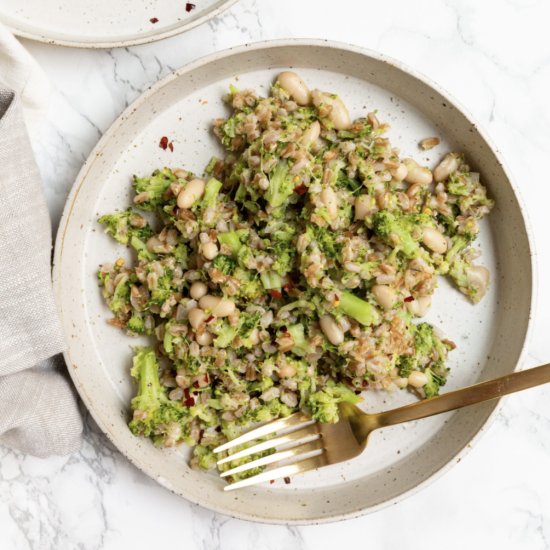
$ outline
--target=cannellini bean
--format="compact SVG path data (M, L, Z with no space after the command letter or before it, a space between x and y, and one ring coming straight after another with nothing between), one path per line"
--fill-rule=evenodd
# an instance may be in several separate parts
M355 209L355 220L363 220L368 215L372 213L375 207L375 203L373 198L369 194L364 194L356 197L354 205Z
M320 199L326 207L330 217L334 219L337 215L338 201L337 196L333 189L329 187L323 189L320 195Z
M443 254L447 251L448 245L447 240L443 234L437 230L433 228L429 227L424 227L422 231L422 242L429 248L433 251L439 254Z
M408 378L408 384L416 388L420 388L428 383L428 377L423 373L419 371L412 371Z
M310 92L307 86L300 76L291 71L286 71L279 74L277 78L277 81L282 88L287 91L291 98L299 105L308 105L310 102Z
M387 310L392 309L395 304L397 298L395 289L387 285L383 285L377 284L372 287L371 290L377 303L383 308Z
M320 132L321 127L319 121L314 121L304 132L300 140L301 145L307 149L319 138Z
M431 171L427 167L423 167L419 165L411 158L403 160L407 170L407 174L405 178L404 177L405 181L411 184L429 185L433 181L433 177Z
M191 207L197 200L201 198L204 193L205 187L205 182L201 179L195 178L188 183L179 193L177 199L177 206L182 209L187 209Z
M234 302L226 298L221 298L214 296L210 295L206 295L199 299L199 306L203 309L211 311L212 315L219 317L225 317L230 315L234 313L236 308Z
M472 297L472 301L477 302L484 296L486 292L489 285L489 279L490 277L488 269L482 266L473 266L467 269L466 274L469 283L476 291L475 296Z
M412 301L406 303L406 307L411 314L417 317L421 317L425 315L431 305L431 296L424 296L416 299Z
M436 182L444 181L448 178L450 174L454 172L459 168L460 162L460 158L457 154L453 153L448 153L433 171L433 175Z
M198 300L207 294L208 288L206 284L200 281L196 281L191 285L189 293L194 300Z
M390 174L391 174L394 181L398 182L402 182L407 177L408 173L408 172L407 168L405 164L401 163L398 167L391 169L390 170Z
M343 331L339 328L336 322L332 316L328 314L326 314L321 317L319 321L321 329L326 337L332 344L337 345L341 344L344 340L344 335Z
M336 130L342 130L349 129L351 125L351 119L348 111L342 100L337 96L322 92L319 90L313 90L311 93L312 100L315 106L319 108L322 104L331 107L328 117Z
M203 332L199 334L197 334L195 339L198 344L203 346L207 346L211 344L213 340L213 336L210 332L206 331Z
M194 329L198 328L202 324L206 318L206 313L202 309L198 308L192 308L188 313L188 318L189 322Z
M202 253L204 257L208 260L212 260L217 256L219 252L218 248L216 244L212 242L209 242L202 245Z

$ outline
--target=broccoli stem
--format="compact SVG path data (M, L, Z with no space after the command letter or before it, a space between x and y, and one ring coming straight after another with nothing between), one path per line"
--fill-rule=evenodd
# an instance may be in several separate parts
M292 179L288 177L289 166L287 162L279 162L273 171L270 177L269 187L265 193L265 198L270 205L274 208L280 207L293 192L294 188L292 183Z
M364 326L369 326L375 324L379 321L379 315L375 308L369 303L346 291L341 294L339 307L343 312L356 320Z
M204 207L213 206L215 203L217 197L222 186L221 182L215 178L210 178L206 184L205 189L204 195L202 201L202 206Z
M138 394L134 399L134 409L138 408L142 410L149 410L159 407L164 397L164 392L159 380L158 369L158 364L154 350L150 348L141 348L138 353L134 356L131 374L138 379L139 385Z
M275 289L280 290L282 286L282 279L280 275L274 271L268 271L261 273L260 277L262 284L266 290L270 290Z
M232 254L236 255L240 249L242 245L237 231L231 231L227 232L218 234L218 240L221 245L225 245L230 248Z

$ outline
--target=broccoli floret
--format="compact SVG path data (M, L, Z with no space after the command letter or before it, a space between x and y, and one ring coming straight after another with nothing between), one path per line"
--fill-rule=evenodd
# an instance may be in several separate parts
M295 186L293 182L292 177L288 175L289 167L287 161L281 161L276 166L270 175L269 186L265 193L265 198L272 207L276 208L282 205L293 192Z
M308 225L306 229L306 233L312 241L316 241L320 249L325 256L330 259L339 261L341 258L342 245L336 242L337 234L329 229L329 228L312 225Z
M356 320L360 323L365 326L375 325L379 322L380 316L373 305L361 299L349 292L345 291L341 293L339 307L343 312Z
M171 288L172 280L172 274L170 270L166 270L165 274L158 278L157 283L155 287L151 292L150 298L147 305L162 305L169 298L174 294L175 290Z
M133 333L140 334L145 332L145 325L144 320L139 313L134 311L132 316L129 320L127 324L127 329Z
M154 171L152 175L148 177L141 178L134 176L133 186L137 195L142 193L140 202L135 204L136 208L148 211L153 211L162 206L167 202L164 198L164 195L171 183L177 179L173 172L168 167L163 169Z
M272 265L272 270L281 275L284 275L292 270L294 266L296 254L296 248L288 241L276 241L271 247L270 251L275 258L275 262Z
M400 356L396 364L398 370L399 376L403 378L407 378L413 370L417 370L418 366L418 362L415 357L411 356Z
M124 211L101 216L98 220L99 223L105 226L105 232L109 234L118 242L125 245L131 244L131 240L138 239L145 242L152 234L152 229L143 218L140 214L133 212L131 208Z
M404 255L410 258L417 256L420 249L417 239L413 237L412 232L414 228L414 224L409 216L399 216L387 211L379 211L373 215L373 230L377 236L381 237L387 244L402 251Z
M113 313L118 314L122 312L130 303L130 283L128 275L123 275L120 279L116 287L112 296L107 298L107 302L110 309Z
M243 241L247 239L249 231L245 229L241 229L241 230L219 233L217 237L220 245L224 245L228 247L233 255L236 255L239 251L242 245Z
M428 379L428 381L423 387L424 393L427 398L436 397L439 393L439 388L444 385L445 385L446 381L445 377L437 374L430 368L426 368L424 372Z
M427 323L421 323L415 326L415 347L417 356L424 357L430 357L435 347L434 340L438 338L434 335L433 327Z
M461 252L475 239L475 235L471 234L458 234L451 238L451 248L447 252L445 256L445 260L449 266L450 266Z
M321 390L311 394L307 400L307 405L310 409L314 419L320 422L327 423L336 423L339 418L338 403L342 402L346 402L354 404L361 401L361 397L357 395L350 389L342 384L329 381L325 387Z
M221 254L217 255L212 262L212 265L221 272L226 275L232 275L237 267L237 262L233 257Z
M134 249L137 253L138 258L140 261L144 261L148 262L156 260L156 255L150 251L147 247L145 242L135 235L131 235L130 244Z
M172 401L167 397L165 390L160 383L158 370L159 366L153 348L138 348L137 353L134 357L131 372L132 376L138 381L138 392L131 402L132 409L140 414L134 414L134 418L130 421L129 426L132 432L137 435L149 436L154 435L162 437L170 422L183 422L189 414L180 402Z
M210 470L215 468L218 457L214 454L212 450L202 445L196 445L193 450L193 456L194 458L193 463L196 463L201 469L206 470Z
M259 277L255 276L253 272L239 268L234 271L233 276L239 283L238 292L240 297L250 300L254 300L265 295L265 291Z

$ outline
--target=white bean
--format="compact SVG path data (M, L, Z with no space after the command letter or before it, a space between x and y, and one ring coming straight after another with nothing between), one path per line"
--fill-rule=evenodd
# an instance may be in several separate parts
M279 74L277 78L277 81L282 88L287 91L291 98L299 105L308 105L310 102L310 92L306 84L297 74L291 71L286 71Z
M423 167L419 165L411 158L403 160L407 170L407 174L405 178L404 177L405 181L411 184L418 184L426 186L433 182L433 178L432 173L427 167Z
M332 316L328 314L324 314L319 320L320 326L324 334L327 338L332 344L337 345L341 344L344 340L344 335L343 331L339 328L336 322Z
M188 318L189 322L194 329L198 328L202 324L206 318L206 313L202 309L198 308L192 308L188 313Z
M206 295L201 297L199 301L199 306L206 310L210 310L212 314L217 317L225 317L230 315L234 313L236 308L234 302L228 299L224 298L220 298L215 296L210 295Z
M207 346L211 344L213 340L213 336L210 332L206 331L203 332L199 334L197 334L195 339L198 344L202 346Z
M436 182L444 181L448 178L450 174L454 172L459 168L460 162L460 158L457 154L453 153L448 153L433 171L433 175Z
M424 296L416 299L412 301L406 303L406 307L411 314L416 317L421 317L425 315L431 305L431 296Z
M407 168L405 164L401 163L398 167L391 169L390 170L390 174L391 174L394 181L398 182L402 182L407 177L408 173L408 172Z
M320 132L321 127L319 121L314 121L304 132L300 138L300 142L303 147L307 149L319 138Z
M387 285L380 285L378 284L373 286L371 290L377 303L383 308L387 310L392 309L397 299L396 293L395 289Z
M337 214L338 205L338 201L337 196L333 189L329 187L325 187L322 191L320 195L320 199L326 207L329 215L332 219L336 218Z
M201 179L195 178L188 183L179 193L177 199L177 206L182 209L187 209L191 207L197 200L201 198L204 193L205 187L205 182Z
M423 373L419 371L412 371L408 378L408 384L416 388L420 388L428 383L428 377Z
M219 252L218 248L216 244L212 242L209 242L202 245L202 253L204 257L208 260L212 260L217 256Z
M189 293L194 300L198 300L207 294L208 288L206 284L200 281L196 281L191 285Z
M470 286L474 288L476 292L474 296L472 297L472 301L477 302L484 296L486 292L489 285L490 274L488 269L482 266L473 266L467 269L466 273Z
M429 227L424 227L422 231L422 242L429 248L433 251L439 254L443 254L447 251L448 245L447 240L443 234L437 230L433 228Z
M336 130L345 130L351 128L351 119L348 111L342 100L337 96L322 92L319 90L313 90L311 94L314 105L318 108L325 105L330 107L330 112L328 113L328 117Z
M371 196L367 194L363 194L356 197L354 205L355 209L355 220L363 220L367 216L372 213L375 208L375 201Z

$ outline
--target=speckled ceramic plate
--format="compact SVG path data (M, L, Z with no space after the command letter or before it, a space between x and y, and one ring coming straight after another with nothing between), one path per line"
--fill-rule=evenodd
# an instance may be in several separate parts
M379 119L392 123L389 135L394 145L431 165L450 149L465 151L470 164L479 170L497 205L481 229L481 262L490 268L493 280L488 295L475 307L442 279L428 318L459 345L450 357L451 375L445 391L508 373L518 367L529 326L533 289L530 241L518 199L497 153L467 115L435 85L390 59L350 46L319 41L290 40L249 45L219 53L185 67L165 78L132 105L102 138L81 171L68 200L57 238L54 271L55 290L69 344L66 359L77 389L102 430L133 463L164 486L198 504L232 516L266 522L297 523L322 522L356 516L394 502L415 491L456 463L486 426L497 405L492 403L375 432L364 455L352 461L296 477L289 486L282 482L229 493L222 492L223 482L212 474L193 471L187 465L188 450L166 451L155 448L149 441L134 437L126 427L129 402L134 390L128 373L132 354L130 347L141 342L128 338L106 323L109 313L100 296L95 275L98 264L126 255L127 251L107 237L95 221L100 214L127 207L131 196L131 174L149 174L155 167L183 165L198 173L218 147L210 131L212 119L227 113L221 98L231 84L266 93L278 71L292 66L311 86L339 93L355 117L377 107ZM389 395L371 393L366 395L364 409L373 411L400 405L415 399L406 392ZM418 151L418 139L435 135L440 136L443 144L428 152ZM166 136L174 142L174 151L159 149L159 137Z
M156 41L183 32L203 23L234 4L238 0L193 0L189 2L181 0L0 0L0 21L10 28L14 34L25 38L58 45L88 48L108 48L128 46Z

